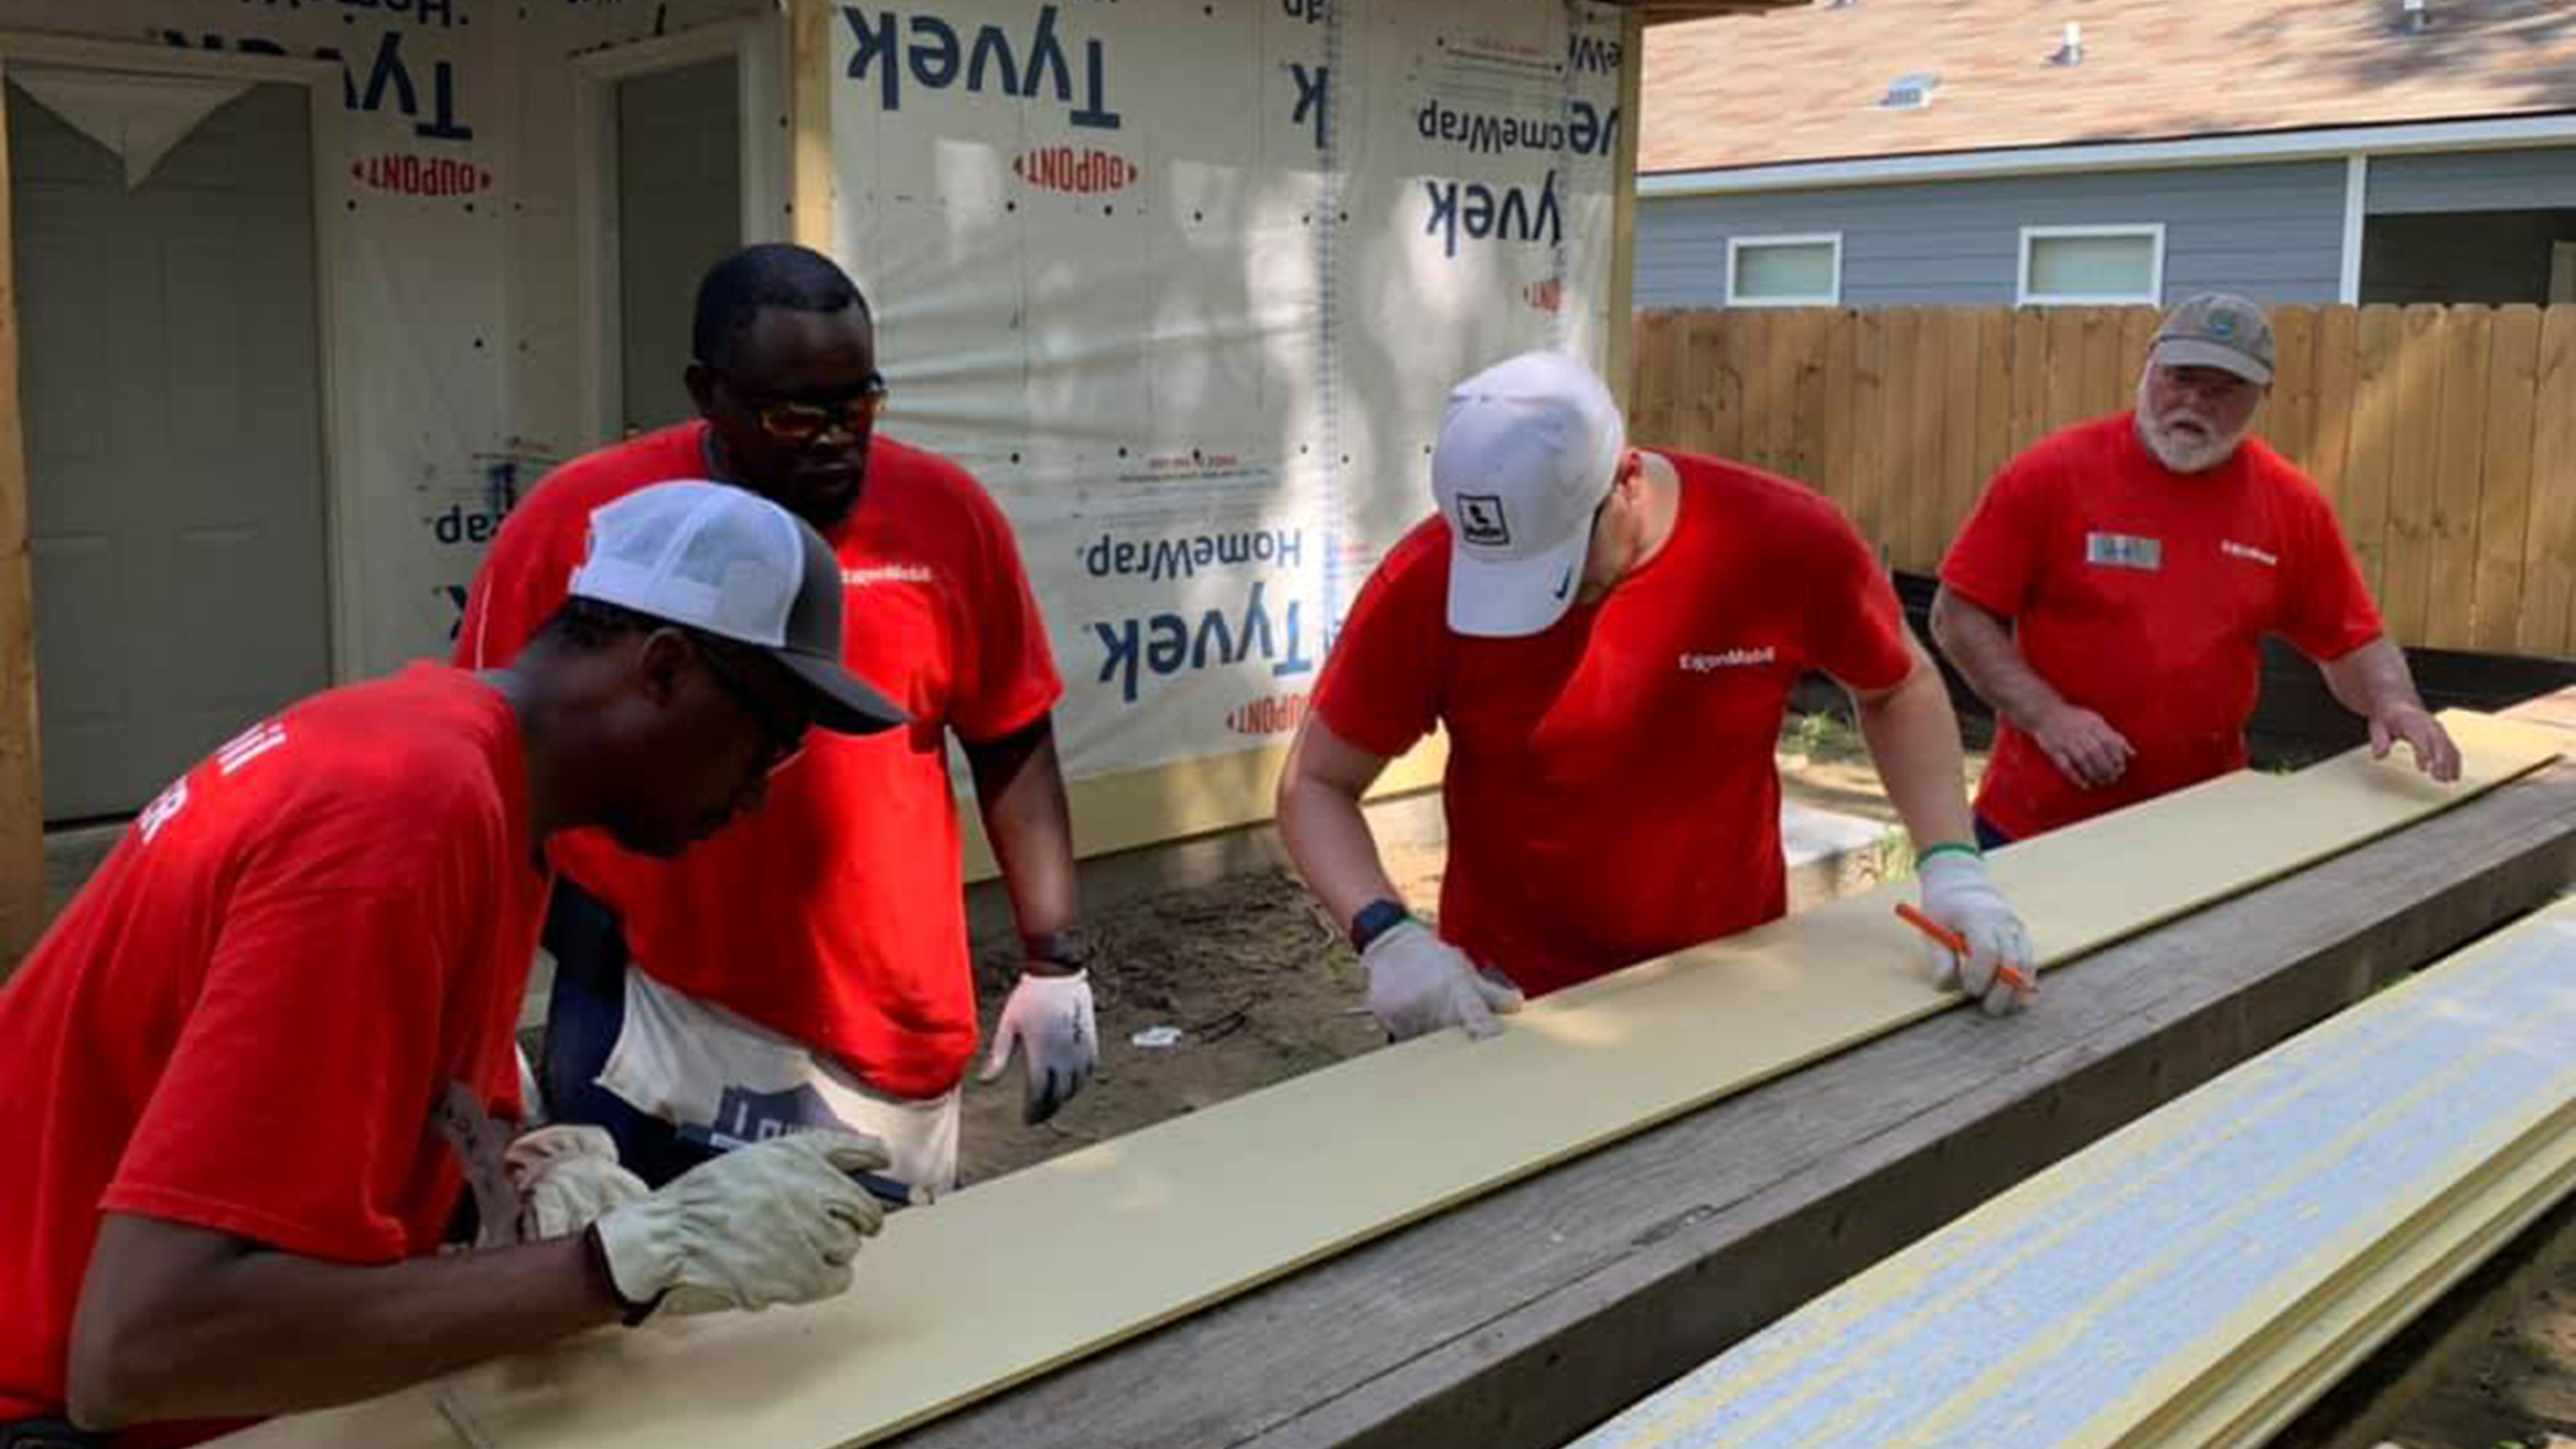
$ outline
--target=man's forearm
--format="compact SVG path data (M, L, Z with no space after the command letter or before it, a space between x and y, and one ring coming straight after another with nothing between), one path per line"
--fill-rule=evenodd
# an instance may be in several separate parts
M1064 930L1079 921L1079 894L1068 802L1050 719L996 742L965 746L976 787L980 814L1022 935L1033 940Z
M493 1357L533 1351L579 1331L617 1322L624 1310L580 1235L512 1248L358 1268L257 1248L218 1235L112 1214L104 1221L92 1274L135 1233L192 1234L212 1246L191 1269L114 1306L84 1300L74 1326L69 1395L74 1420L96 1430L177 1419L271 1415L357 1401Z
M1917 650L1915 672L1893 691L1858 699L1859 724L1884 788L1916 846L1974 840L1964 785L1964 763L1955 715L1937 669Z
M2367 719L2389 709L2402 706L2423 706L2401 647L2384 635L2319 666L2331 692L2346 709Z
M1292 779L1280 794L1278 826L1292 860L1312 891L1323 901L1338 926L1347 929L1356 913L1375 899L1403 899L1385 869L1358 798L1324 781Z
M1945 589L1937 596L1931 619L1933 635L1947 657L1991 708L2025 731L2035 731L2042 719L2065 704L2063 697L2025 661L2003 620Z

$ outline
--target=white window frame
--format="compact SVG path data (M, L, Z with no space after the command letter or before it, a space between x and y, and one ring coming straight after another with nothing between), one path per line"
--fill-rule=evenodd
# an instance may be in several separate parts
M2162 305L2166 251L2166 229L2163 222L2072 226L2025 226L2020 229L2016 306L2088 305ZM2148 238L2152 241L2151 268L2148 286L2142 293L2115 295L2064 295L2033 292L2031 282L2034 240L2101 237Z
M1839 306L1843 272L1842 233L1825 233L1730 236L1727 246L1725 305L1729 307L1776 307ZM1737 287L1740 252L1747 247L1808 246L1828 243L1831 249L1832 287L1824 294L1791 297L1747 298L1739 296Z

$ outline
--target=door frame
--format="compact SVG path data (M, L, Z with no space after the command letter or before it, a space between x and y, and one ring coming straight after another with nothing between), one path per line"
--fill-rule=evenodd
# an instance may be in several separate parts
M331 683L347 682L363 672L357 653L361 601L352 581L364 577L360 508L347 491L359 474L349 444L362 433L353 411L358 390L352 381L363 364L343 323L354 314L349 230L343 209L333 203L343 178L329 158L345 155L344 73L339 63L317 59L214 51L0 30L0 85L12 63L142 74L299 85L306 90L313 232L318 412L322 428L320 451L326 646ZM0 194L0 227L7 228L14 257L16 234L12 197ZM19 397L0 398L23 438ZM13 278L0 280L13 290L8 327L17 333ZM0 116L0 144L6 144L5 118Z
M592 447L615 442L623 436L623 345L620 282L615 85L624 80L728 57L736 64L742 244L789 239L790 194L785 22L778 18L727 21L579 55L573 59L575 213L581 337L581 416Z

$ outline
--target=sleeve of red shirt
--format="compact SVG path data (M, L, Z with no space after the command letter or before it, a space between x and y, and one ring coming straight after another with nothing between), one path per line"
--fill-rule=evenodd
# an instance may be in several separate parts
M563 603L586 533L569 539L560 521L563 511L550 506L553 498L540 487L507 516L471 586L451 662L462 669L504 668Z
M1438 720L1437 647L1446 625L1445 583L1427 563L1427 549L1446 547L1445 535L1427 541L1419 530L1391 552L1361 590L1332 647L1315 690L1313 707L1333 733L1361 750L1390 758L1404 753L1433 729Z
M442 1015L453 969L455 893L413 879L361 884L353 865L318 869L293 882L245 886L236 901L170 1061L144 1111L101 1206L244 1236L290 1252L336 1261L383 1262L402 1257L410 1245L402 1213L406 1190L451 1151L430 1133L433 1102L449 1064L439 1061Z
M971 602L966 617L959 621L961 671L951 710L951 723L963 740L994 740L1030 726L1054 706L1064 692L1045 626L1012 529L998 505L970 479L963 491L974 541L972 574L963 591Z
M2050 483L2054 471L2048 461L2047 443L2015 459L1991 482L1940 565L1942 584L1984 609L2009 620L2023 611L2034 589L2047 545Z
M1840 682L1862 691L1885 690L1904 682L1914 667L1902 609L1886 570L1881 567L1869 545L1833 505L1818 498L1819 524L1814 555L1805 570L1815 592L1807 616L1815 629L1809 641L1811 663Z
M2279 630L2309 658L2330 662L2381 636L2386 630L2353 552L2330 507L2311 485L2299 481L2299 516L2291 533L2299 547L2285 594L2286 608Z

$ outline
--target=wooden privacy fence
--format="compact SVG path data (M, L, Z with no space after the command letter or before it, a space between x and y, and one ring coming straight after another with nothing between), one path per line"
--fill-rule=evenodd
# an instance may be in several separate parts
M2313 477L2334 504L2395 635L2407 644L2543 655L2576 653L2576 306L2273 308L2280 372L2257 426L2265 439ZM1637 316L1630 416L1637 440L1734 457L1814 485L1834 499L1895 568L1930 572L1988 481L2014 454L2058 427L2127 408L2159 314L2149 308L1647 310Z

